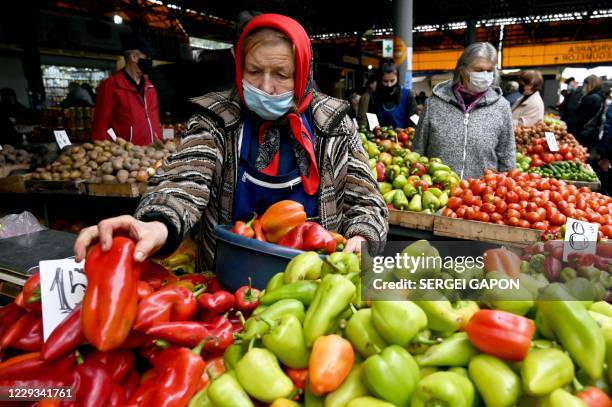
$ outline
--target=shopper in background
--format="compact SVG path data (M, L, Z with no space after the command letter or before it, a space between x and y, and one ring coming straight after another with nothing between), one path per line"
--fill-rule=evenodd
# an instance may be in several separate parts
M285 199L301 202L309 217L315 217L319 223L328 229L340 232L349 239L345 251L360 252L362 242L367 241L371 252L379 252L386 238L388 211L371 171L354 123L348 116L349 103L321 94L312 88L311 44L308 35L298 22L288 17L275 14L263 14L255 17L245 27L235 48L237 74L234 89L222 92L213 92L193 100L200 109L189 121L179 150L167 159L165 164L150 181L149 188L141 200L135 218L127 215L102 221L99 225L82 230L75 244L76 259L82 259L88 245L99 238L103 250L108 250L113 233L125 233L137 240L135 259L140 260L158 251L169 253L194 229L198 229L198 267L200 271L212 268L216 245L213 234L214 226L251 218L253 211L261 214L272 204Z
M508 91L506 95L504 96L511 106L520 98L523 96L519 90L519 83L515 81L509 81L507 85L508 87Z
M92 140L99 140L111 139L108 132L111 128L117 137L121 137L138 145L147 145L162 139L162 132L159 114L157 91L147 77L152 65L152 61L145 52L138 49L131 49L124 52L125 67L102 82L97 89L97 98L92 126Z
M16 92L11 88L2 88L0 91L0 144L15 144L15 145L21 141L18 136L15 127L16 124L23 124L28 121L31 115L27 108L18 102Z
M593 165L593 167L597 172L602 184L602 193L609 195L612 193L612 174L611 170L612 152L612 94L608 91L608 99L606 105L606 111L604 117L602 136L598 143L597 148L598 159L597 166Z
M577 120L576 113L583 95L582 88L574 78L570 77L565 81L568 93L559 107L560 117L567 125L569 131L573 134L573 130L575 129Z
M602 89L602 81L597 75L591 75L585 78L582 89L583 96L576 112L576 120L575 127L569 131L577 138L579 142L590 150L597 144L598 138L607 95L605 95Z
M418 105L424 105L426 101L428 98L424 91L420 91L418 95L414 97L417 104Z
M80 107L90 107L94 105L94 103L91 97L87 91L77 82L70 82L68 88L69 92L65 99L61 102L61 108Z
M540 91L543 85L543 78L540 72L535 70L528 70L521 72L519 79L519 91L523 96L516 101L512 106L512 117L515 125L532 126L544 120L544 103L541 96Z
M515 167L516 152L510 105L502 96L502 91L496 84L498 80L496 69L497 53L494 47L489 43L479 42L466 47L455 68L453 79L436 85L433 90L433 94L428 100L419 121L413 145L414 151L429 157L439 157L464 179L481 177L486 169L506 171Z
M414 124L410 119L416 112L416 103L414 97L409 89L402 86L399 80L399 68L391 61L387 61L382 65L375 91L363 95L360 101L358 117L358 123L363 126L368 126L367 113L373 113L377 115L380 126L390 126L396 128L405 128Z
M95 104L96 100L96 96L95 92L93 88L90 84L85 82L81 84L81 88L83 88L89 95L93 103Z

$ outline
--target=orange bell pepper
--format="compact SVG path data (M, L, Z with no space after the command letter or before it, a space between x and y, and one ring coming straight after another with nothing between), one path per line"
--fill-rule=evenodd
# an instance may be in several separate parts
M268 242L276 243L294 227L306 222L307 216L305 211L303 205L297 202L289 200L284 200L276 203L269 207L261 217L261 225L266 238Z
M497 249L490 249L484 252L484 272L500 271L512 278L516 278L520 275L521 269L521 260L519 256L507 249L503 248Z
M309 381L310 387L313 393L318 396L334 391L341 385L350 372L354 364L355 356L352 346L350 342L338 335L319 336L314 343L309 362Z
M133 259L134 243L130 238L118 236L113 238L112 246L108 252L103 253L99 244L95 246L88 255L86 259L85 271L88 279L88 284L82 304L81 318L84 337L101 352L116 349L122 344L129 334L136 316L138 296L137 294L139 277L141 268Z

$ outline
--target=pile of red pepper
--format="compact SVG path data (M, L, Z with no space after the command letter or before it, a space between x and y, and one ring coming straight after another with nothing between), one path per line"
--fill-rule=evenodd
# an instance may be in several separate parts
M247 285L232 293L224 291L214 277L200 274L178 277L159 265L149 260L139 264L133 261L134 244L129 238L115 237L110 252L103 253L98 245L88 254L85 269L88 279L88 286L82 303L74 309L43 343L40 296L40 275L35 273L26 283L22 292L14 302L0 309L0 387L24 387L72 386L76 395L76 401L52 402L59 406L109 406L130 405L183 406L210 382L209 373L216 375L223 373L223 353L234 341L234 334L243 331L243 321L259 303L259 291Z
M316 251L321 253L330 254L338 250L342 250L346 244L346 240L342 235L327 230L316 222L308 221L303 205L297 202L289 200L284 200L271 205L260 217L256 214L247 222L237 221L230 231L239 235L265 242L275 243L291 248L306 251Z

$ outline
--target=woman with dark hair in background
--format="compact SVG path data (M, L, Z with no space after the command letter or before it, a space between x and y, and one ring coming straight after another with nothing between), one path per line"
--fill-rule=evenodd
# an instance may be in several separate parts
M582 88L583 96L576 112L576 126L568 130L577 138L579 142L590 150L594 147L597 142L604 112L606 95L602 92L602 79L595 75L591 75L586 77Z
M367 113L375 113L381 126L391 126L395 128L404 128L414 124L410 121L410 117L416 113L416 103L414 97L409 89L402 87L399 78L399 69L391 60L382 65L378 82L375 91L363 95L360 101L358 119L359 125L368 126Z

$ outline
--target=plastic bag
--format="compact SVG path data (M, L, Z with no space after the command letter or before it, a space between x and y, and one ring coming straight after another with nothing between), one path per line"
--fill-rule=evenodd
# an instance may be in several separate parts
M3 239L41 231L47 229L41 225L40 225L36 217L30 212L25 211L20 214L10 214L0 219L0 239Z

